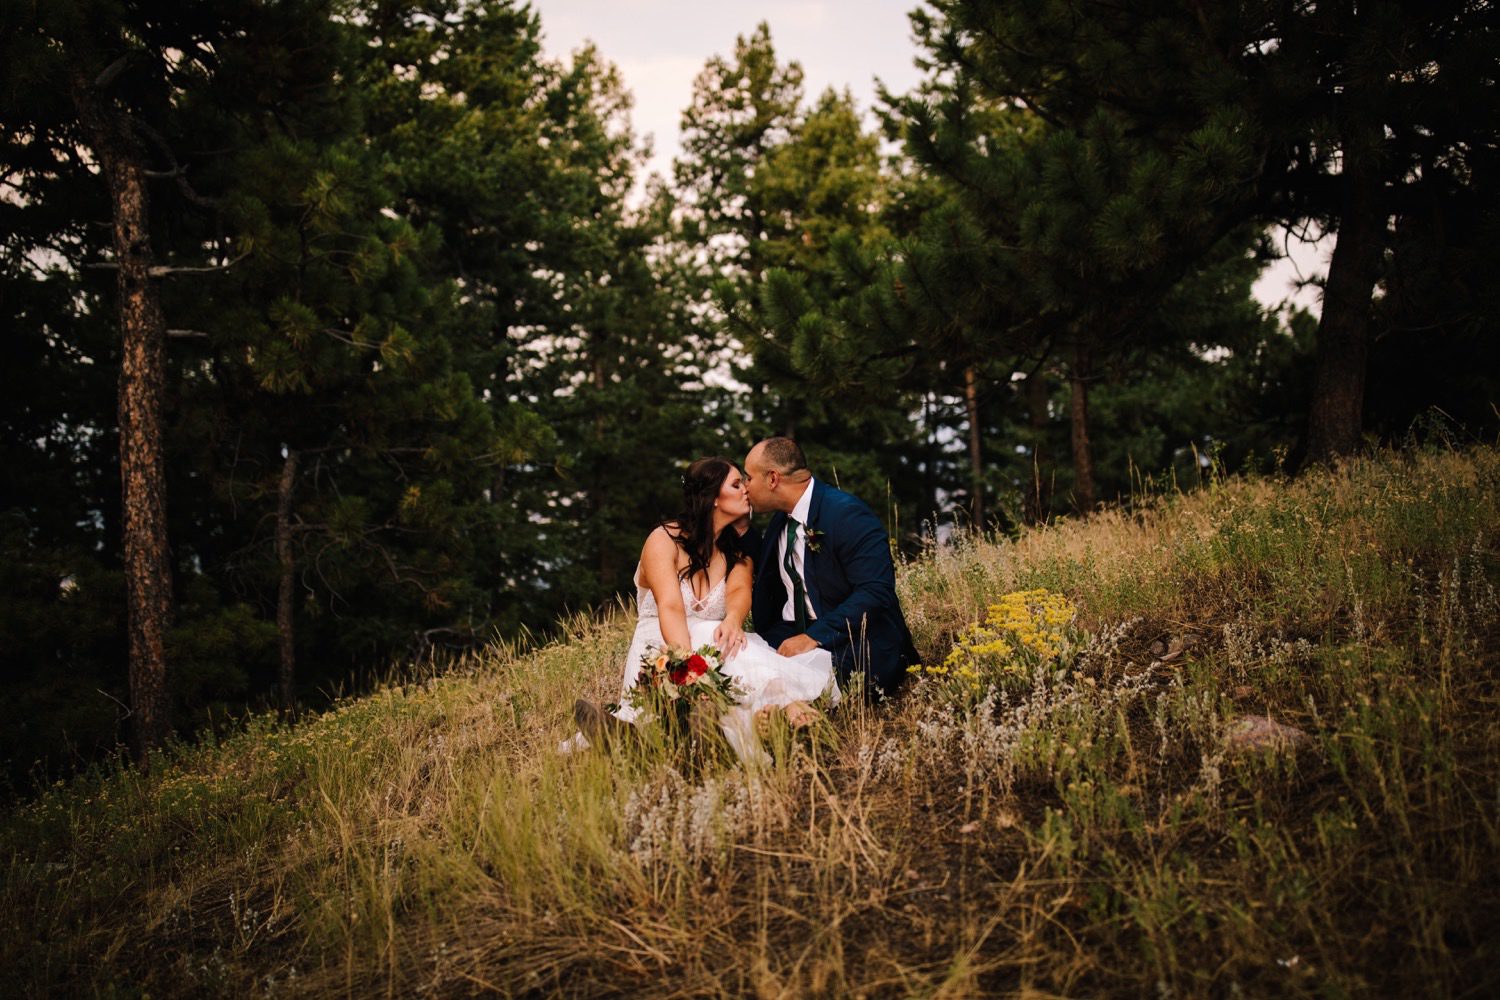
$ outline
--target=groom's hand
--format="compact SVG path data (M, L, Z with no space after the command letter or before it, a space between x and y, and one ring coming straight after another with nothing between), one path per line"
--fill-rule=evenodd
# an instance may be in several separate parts
M748 512L731 523L731 526L735 531L738 536L743 537L750 528L752 514Z
M790 657L818 648L818 642L804 632L789 638L780 644L777 651L780 655Z

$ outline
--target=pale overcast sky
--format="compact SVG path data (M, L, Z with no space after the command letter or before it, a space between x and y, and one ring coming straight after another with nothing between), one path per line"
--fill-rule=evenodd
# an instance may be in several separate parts
M632 118L637 135L654 137L650 169L669 177L671 161L679 150L678 130L681 114L690 102L693 79L712 55L731 56L737 35L750 35L761 20L768 22L779 61L801 63L808 101L830 86L849 89L867 116L875 100L876 77L893 93L904 93L917 83L920 75L912 62L916 52L907 15L919 0L747 0L737 3L685 0L532 0L541 20L545 52L562 60L588 40L597 45L603 57L617 65L636 102ZM1301 247L1292 242L1293 259L1267 269L1255 287L1256 298L1273 307L1291 295L1291 283L1300 274L1326 272L1327 246ZM1317 313L1317 293L1305 290L1296 301Z
M678 151L678 128L682 112L691 101L693 79L712 55L731 56L737 35L751 35L760 21L768 22L779 62L799 62L804 72L804 91L809 101L829 86L849 89L867 114L874 103L877 75L896 94L914 87L920 75L911 62L916 52L907 17L917 0L748 0L739 4L683 0L532 0L541 18L546 53L562 59L588 41L595 42L604 58L616 64L635 98L634 121L637 134L654 136L653 169L668 176L672 158Z

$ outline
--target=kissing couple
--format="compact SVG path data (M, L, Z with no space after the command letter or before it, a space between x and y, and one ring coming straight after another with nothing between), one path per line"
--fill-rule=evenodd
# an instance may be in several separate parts
M865 502L812 476L801 447L785 436L757 442L745 458L743 474L727 459L712 457L693 461L683 478L683 506L676 518L659 524L646 538L636 572L638 620L622 672L621 707L611 715L591 703L579 700L574 710L581 732L570 743L577 747L596 742L641 720L628 699L649 650L690 650L709 643L717 648L737 691L736 702L716 720L733 749L744 760L764 759L755 731L755 717L781 710L794 727L818 718L808 703L827 693L832 705L857 676L868 699L892 696L916 655L898 599L889 536ZM763 539L750 523L751 512L773 512ZM757 631L742 631L748 611Z

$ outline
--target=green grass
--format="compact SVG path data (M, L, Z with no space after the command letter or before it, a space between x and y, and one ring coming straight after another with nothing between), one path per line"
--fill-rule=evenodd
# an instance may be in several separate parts
M1079 996L1489 996L1500 987L1500 727L1495 680L1500 638L1500 452L1384 454L1293 482L1231 479L1006 540L968 538L901 567L899 587L923 657L935 661L1003 593L1045 586L1077 604L1085 641L1066 671L958 703L924 680L893 705L839 712L827 740L781 740L774 766L758 774L723 766L684 776L665 753L557 756L573 697L611 698L630 633L623 614L571 621L566 640L541 649L493 648L441 676L386 688L289 729L263 718L224 742L173 749L149 773L108 767L55 787L0 819L0 958L12 991L27 995L430 995ZM1301 752L1236 754L1224 740L1234 719L1266 713L1311 735Z

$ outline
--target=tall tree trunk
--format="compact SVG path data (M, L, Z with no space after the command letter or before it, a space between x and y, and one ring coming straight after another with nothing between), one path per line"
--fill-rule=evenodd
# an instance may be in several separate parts
M1382 203L1382 186L1378 163L1382 130L1378 124L1361 128L1349 127L1343 130L1343 198L1336 244L1330 263L1318 333L1315 379L1309 417L1307 463L1325 463L1358 450L1362 439L1362 422L1372 297L1379 274L1385 239L1386 216Z
M1076 349L1070 379L1071 392L1070 409L1071 442L1075 474L1075 501L1080 513L1089 514L1095 506L1095 488L1092 458L1088 427L1088 386L1092 373L1092 354L1086 345L1079 345Z
M1032 455L1031 481L1027 489L1023 506L1023 516L1027 524L1038 524L1045 520L1050 503L1050 489L1044 481L1042 470L1049 462L1044 452L1049 418L1049 392L1044 372L1040 368L1025 379L1024 389L1027 403Z
M295 561L293 552L291 515L293 494L300 454L294 449L288 447L279 482L276 525L276 550L280 573L277 609L277 623L279 642L278 685L283 716L290 719L295 711L295 639L293 609L295 577Z
M165 328L159 298L150 274L152 263L143 157L126 114L104 97L82 70L75 70L71 83L72 95L85 135L99 163L110 193L122 344L118 407L123 508L123 543L127 598L129 674L133 749L137 762L147 767L150 749L161 746L169 732L166 686L165 638L172 614L171 580L165 506L165 483L161 411L164 388Z
M978 400L977 372L972 364L964 369L964 390L968 435L968 446L970 469L971 506L970 511L974 529L982 531L985 523L985 510L983 476L983 462L981 442L981 427Z

